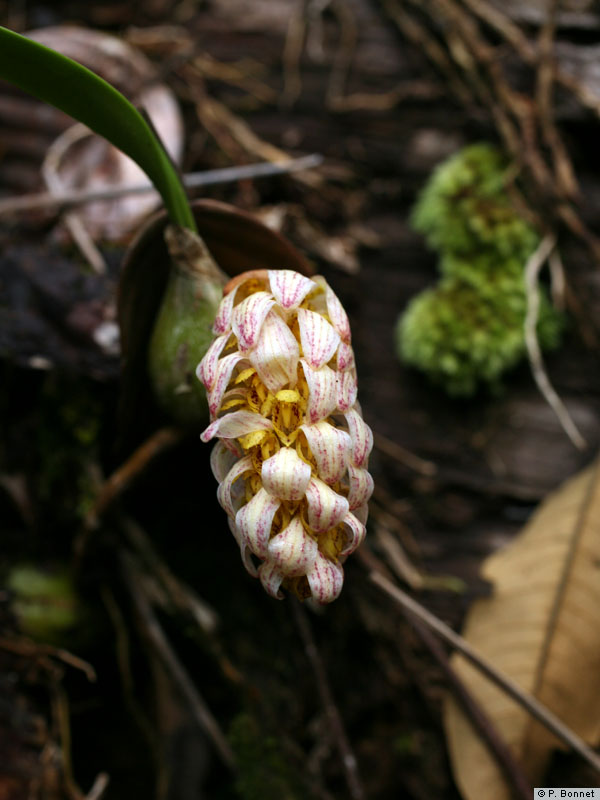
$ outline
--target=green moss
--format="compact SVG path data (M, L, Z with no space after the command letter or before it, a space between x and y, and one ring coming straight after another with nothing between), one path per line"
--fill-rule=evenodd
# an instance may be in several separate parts
M477 255L482 248L492 251L501 258L516 258L523 262L538 244L538 234L522 217L515 208L506 187L509 164L503 154L495 147L483 143L466 147L437 167L418 198L411 220L415 230L423 233L429 245L444 255Z
M523 328L526 312L525 294L517 282L510 291L482 293L469 283L451 277L442 279L437 286L423 292L413 300L398 321L396 335L398 352L403 361L420 369L450 394L456 396L473 394L482 382L497 387L502 373L519 362L525 354ZM543 297L537 331L541 347L547 348L557 346L560 337L561 320Z
M398 321L396 328L396 346L399 357L407 363L420 369L451 395L471 395L483 384L498 386L503 372L514 366L525 356L524 325L527 307L524 273L526 261L539 244L539 236L513 205L506 187L508 163L501 152L486 143L465 148L436 169L418 199L412 217L414 228L425 235L429 245L439 251L440 283L415 297ZM550 304L545 290L541 288L537 334L542 349L558 346L564 319Z
M39 641L52 644L64 644L69 633L80 619L80 604L70 574L63 568L52 571L44 570L32 565L24 564L13 568L7 577L6 586L12 595L11 608L23 633Z
M229 738L238 763L239 771L235 785L236 791L242 800L297 800L308 795L301 790L303 782L299 776L294 774L287 762L275 738L265 733L256 719L246 713L241 713L233 720L229 733Z

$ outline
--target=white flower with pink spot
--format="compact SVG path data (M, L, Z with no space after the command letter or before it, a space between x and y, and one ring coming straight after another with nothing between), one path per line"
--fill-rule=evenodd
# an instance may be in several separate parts
M288 269L245 273L222 300L213 329L216 337L196 371L208 394L211 422L201 436L202 441L218 438L211 456L212 471L219 482L217 497L227 515L248 572L259 577L267 592L277 598L283 597L282 588L325 605L338 597L343 585L343 561L362 543L373 482L367 468L374 437L364 422L357 401L356 371L348 318L339 300L322 277L309 278Z

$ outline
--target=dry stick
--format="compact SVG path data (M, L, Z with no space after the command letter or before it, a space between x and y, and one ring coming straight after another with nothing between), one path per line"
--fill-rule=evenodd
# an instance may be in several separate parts
M15 654L31 658L37 656L46 656L59 660L68 665L83 672L90 683L97 680L96 673L92 665L69 652L61 648L57 648L47 644L37 643L27 639L11 639L2 637L0 640L0 648Z
M100 490L92 508L85 518L85 529L93 529L98 523L99 519L116 500L123 493L151 462L157 455L180 442L186 434L182 429L171 427L166 427L158 430L139 447L133 453L127 460L110 475Z
M565 197L577 198L579 189L573 168L565 147L555 124L553 110L553 93L555 68L553 54L553 49L559 0L551 0L547 14L547 19L540 32L538 40L539 63L536 78L536 103L542 135L551 151L555 176L561 192Z
M80 123L76 123L57 137L49 147L41 169L44 180L51 194L60 194L64 189L59 173L60 164L65 154L73 144L85 137L91 135L91 131L84 125ZM86 228L80 216L74 212L68 212L63 219L75 242L96 274L106 274L107 267L103 257Z
M145 582L132 557L126 554L121 554L121 561L129 591L144 628L145 633L162 664L185 700L189 705L189 710L198 724L211 739L224 764L231 769L235 769L235 758L230 746L217 721L209 709L169 642L153 611L145 591Z
M299 602L292 598L291 606L295 621L304 645L306 654L314 672L318 691L329 721L341 759L348 787L353 800L364 800L365 796L358 772L356 758L351 748L341 717L334 700L323 663L310 628L306 614L300 606Z
M553 387L544 366L543 359L536 332L539 310L540 299L538 281L540 270L556 246L556 241L554 235L546 235L536 250L529 258L525 267L525 281L527 301L527 308L524 326L524 336L533 376L540 391L547 403L554 411L563 429L575 447L583 451L587 447L587 443L575 424L565 405Z
M104 772L100 772L97 776L90 790L83 800L100 800L109 785L110 779L108 774Z
M596 772L600 773L600 757L575 733L570 729L551 711L534 697L526 693L511 679L500 672L478 652L462 637L424 607L404 592L383 575L373 570L368 577L399 604L409 617L415 617L427 626L459 652L497 686L526 710L559 739L584 759Z
M393 458L418 473L429 477L435 475L438 469L436 464L421 458L382 434L380 433L375 433L374 442L376 449Z
M65 208L97 201L115 199L127 195L157 192L149 182L139 184L124 184L104 189L63 191L38 193L8 198L0 200L0 215L32 210L58 207ZM183 177L183 184L189 189L242 180L273 176L311 169L323 163L323 157L318 154L311 154L306 156L279 163L268 162L189 173Z
M437 662L440 668L444 673L457 701L462 705L463 709L468 716L473 726L497 761L505 776L510 783L521 800L532 800L532 790L529 781L520 765L486 713L473 697L450 664L442 646L430 630L415 619L411 622L416 632Z

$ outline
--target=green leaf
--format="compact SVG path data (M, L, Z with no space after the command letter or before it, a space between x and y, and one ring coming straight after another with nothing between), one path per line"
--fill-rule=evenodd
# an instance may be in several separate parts
M0 26L0 77L45 102L58 108L86 125L134 160L145 172L161 195L173 222L196 232L196 225L181 181L162 144L145 119L125 97L108 83L80 64L36 42Z

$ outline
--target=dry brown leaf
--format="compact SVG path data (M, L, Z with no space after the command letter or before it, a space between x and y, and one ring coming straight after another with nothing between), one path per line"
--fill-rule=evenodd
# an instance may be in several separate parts
M468 615L463 636L494 666L551 709L570 728L592 746L600 740L600 462L596 462L550 495L511 545L485 561L482 573L494 586L492 597L477 600ZM542 776L553 749L562 745L524 710L460 656L454 656L452 664L522 764L533 785ZM465 800L509 800L511 794L496 762L452 698L446 705L445 728L455 780Z

